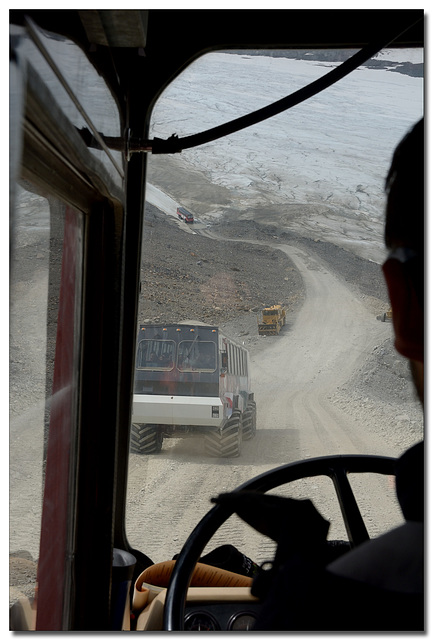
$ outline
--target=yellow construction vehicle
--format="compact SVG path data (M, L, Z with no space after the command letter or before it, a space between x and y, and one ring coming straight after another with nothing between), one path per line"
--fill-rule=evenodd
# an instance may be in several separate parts
M258 329L259 335L278 335L286 320L286 311L284 306L278 304L263 309L261 320L258 320Z
M391 322L392 320L392 308L389 308L389 310L383 313L379 316L377 318L383 322Z

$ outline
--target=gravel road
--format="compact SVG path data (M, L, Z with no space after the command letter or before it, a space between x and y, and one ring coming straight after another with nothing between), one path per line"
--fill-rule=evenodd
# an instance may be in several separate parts
M332 245L327 246L298 238L275 237L271 230L252 224L244 225L227 221L201 229L201 237L192 237L182 229L175 246L179 251L185 240L190 248L195 242L201 249L194 258L203 255L218 256L218 242L233 246L239 260L236 274L249 283L249 307L231 305L230 317L224 322L219 305L214 308L205 297L194 309L194 318L220 322L228 334L247 345L251 356L253 385L258 407L258 431L255 440L244 443L241 457L234 460L205 459L201 439L176 439L164 441L162 453L147 458L131 455L127 530L132 544L142 549L155 561L162 561L178 551L186 538L185 523L190 521L190 530L209 508L211 496L234 488L254 476L282 464L304 458L337 453L367 453L397 455L422 437L422 416L413 393L406 362L393 351L391 324L377 321L377 316L387 308L387 298L378 273L379 265L363 261L364 272L360 270L359 258ZM394 490L390 478L368 478L367 485L359 485L360 501L370 534L375 535L401 520L393 498ZM264 561L273 557L273 543L259 536L237 519L231 518L212 539L208 550L229 540L255 560ZM290 496L311 498L331 522L331 537L343 536L343 527L334 495L327 483L315 480L297 483L290 491ZM271 300L290 304L289 322L278 337L258 337L255 305ZM170 518L171 524L169 539L143 539L144 532L151 522L153 510ZM167 238L164 224L164 239L159 239L155 215L151 244L153 252L164 253ZM249 248L262 258L254 268L247 259ZM188 262L188 270L199 269L202 276L203 261ZM172 300L174 288L165 279L164 285ZM389 499L385 506L383 499L375 503L375 497L383 498L384 493ZM142 314L154 308L143 303ZM171 316L152 316L148 318L169 320ZM258 283L265 287L266 297L258 287ZM152 299L151 286L146 295ZM188 496L183 492L188 483ZM170 251L174 245L170 235Z
M183 316L221 325L228 334L248 347L251 357L253 384L258 406L258 432L255 439L245 443L241 458L216 460L204 457L201 439L165 440L162 453L154 456L130 455L127 530L131 543L157 562L169 558L180 550L186 535L209 508L211 495L232 489L257 474L290 461L323 454L369 452L397 455L422 437L422 415L413 394L406 363L393 350L391 324L377 321L376 316L387 309L387 299L374 263L363 260L338 247L287 234L275 235L275 229L249 221L216 220L213 224L196 225L197 233L148 205L146 213L146 238L150 240L143 254L140 320L175 320ZM13 581L20 592L33 593L35 574L34 563L38 555L43 443L45 348L52 349L35 335L37 321L44 325L47 305L47 263L48 241L46 229L30 227L23 235L11 273L11 308L10 547ZM258 562L273 556L273 544L232 517L213 538L210 548L229 540ZM304 481L291 488L293 497L310 497L331 521L333 538L342 535L342 524L328 485ZM374 495L393 494L392 483L386 478L359 491L373 498L362 510L372 534L399 520L396 509L374 509ZM262 306L277 302L288 305L288 323L278 337L257 336L257 314ZM160 540L159 529L160 520L170 522L169 535ZM232 264L227 270L225 250L231 252ZM160 267L153 266L155 254L162 258ZM202 296L192 302L198 288Z

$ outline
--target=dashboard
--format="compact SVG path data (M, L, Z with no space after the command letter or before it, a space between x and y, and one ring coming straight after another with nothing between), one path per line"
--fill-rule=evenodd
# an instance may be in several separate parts
M186 607L184 627L185 631L245 631L253 629L259 613L259 607L258 603L235 602L231 603L200 603L196 605Z
M249 587L189 587L185 609L184 631L243 631L252 630L260 612L261 604L258 599L252 596ZM139 615L136 626L137 631L143 630L151 631L162 630L163 622L163 615L166 590L164 589L158 593Z

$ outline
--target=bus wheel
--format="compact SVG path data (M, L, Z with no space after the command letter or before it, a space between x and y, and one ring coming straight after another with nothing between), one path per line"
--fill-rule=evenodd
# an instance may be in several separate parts
M216 457L226 457L224 458L238 457L240 453L242 438L242 413L238 410L234 410L232 414L220 431L208 432L205 437L205 450L208 455Z
M256 432L256 402L249 402L242 416L242 434L244 440L250 440L255 436Z
M142 454L151 454L161 452L163 438L162 434L158 432L157 427L153 425L136 423L132 423L131 430L130 448L132 452Z

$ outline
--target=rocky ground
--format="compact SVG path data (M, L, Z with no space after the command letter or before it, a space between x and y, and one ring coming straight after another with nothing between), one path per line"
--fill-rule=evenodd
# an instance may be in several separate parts
M303 301L302 280L290 260L280 251L261 244L252 244L240 241L243 236L249 239L260 239L261 232L245 235L240 232L231 234L232 224L226 238L234 238L235 242L219 241L205 235L186 233L175 219L160 212L153 206L147 203L146 210L143 257L141 273L142 293L140 297L139 320L153 322L177 322L181 319L191 319L218 325L249 314L257 325L256 317L264 306L280 303L285 304L289 312L294 312ZM226 230L223 223L212 228L217 235Z
M305 299L302 279L288 256L278 249L278 244L288 243L307 248L324 260L335 273L358 291L368 304L379 313L387 310L388 304L386 288L378 264L363 259L333 244L309 239L249 220L233 221L227 216L215 221L202 233L186 234L175 218L164 214L148 202L146 208L141 281L142 293L140 297L139 322L178 322L180 318L190 318L212 324L223 325L234 320L239 324L239 333L251 328L250 340L257 334L257 319L263 307L274 304L285 304L289 315L294 314ZM231 263L227 275L227 260Z

